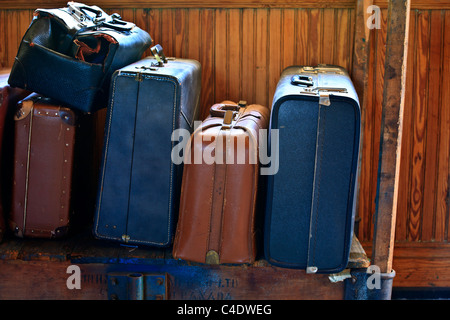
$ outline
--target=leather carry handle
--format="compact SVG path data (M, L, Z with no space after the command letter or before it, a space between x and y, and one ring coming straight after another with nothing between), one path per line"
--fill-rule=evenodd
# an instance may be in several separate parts
M233 111L238 112L241 108L246 107L247 102L245 101L239 101L239 103L237 104L226 103L214 104L210 109L210 115L214 117L220 117L224 118L227 111Z
M153 55L157 61L156 65L152 65L155 66L159 66L161 67L165 64L163 63L167 63L167 59L163 51L162 45L158 44L150 48Z
M88 21L92 21L93 25L86 27L88 29L101 27L105 27L117 30L118 31L129 31L136 25L130 22L123 21L120 15L116 13L109 15L107 14L103 15L103 11L91 6L86 5L81 3L71 1L67 3L67 5L69 10L72 15L76 17L80 22L85 23ZM93 18L85 12L87 11L94 13L95 17ZM83 32L86 28L82 28Z

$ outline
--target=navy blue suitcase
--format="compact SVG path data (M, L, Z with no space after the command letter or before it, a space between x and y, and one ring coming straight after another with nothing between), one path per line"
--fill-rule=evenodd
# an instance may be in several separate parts
M106 119L103 153L99 177L99 185L93 231L96 238L110 240L128 244L164 247L172 243L175 224L177 220L182 172L182 164L173 164L171 156L173 146L172 134L175 129L185 129L192 133L194 124L199 115L199 100L201 81L201 66L196 60L167 58L153 47L155 57L148 57L116 71L113 75L109 102Z
M346 70L337 66L319 65L315 67L292 66L284 70L278 83L272 104L270 129L278 129L278 173L267 176L267 195L264 244L266 259L272 264L283 267L304 269L309 273L336 273L341 271L347 266L353 231L360 136L360 109L357 94ZM271 150L277 141L274 131L271 131L269 140Z

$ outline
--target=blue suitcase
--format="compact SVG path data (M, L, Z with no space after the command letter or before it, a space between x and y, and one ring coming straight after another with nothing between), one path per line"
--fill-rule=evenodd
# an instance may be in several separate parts
M174 129L185 129L192 133L194 124L199 115L199 102L201 74L201 65L195 60L172 58L166 59L159 45L151 48L156 57L148 57L116 71L112 78L110 96L106 119L104 144L100 170L97 203L93 229L96 238L137 245L165 247L172 243L175 224L177 220L182 172L182 164L173 164L171 154L175 142L171 140Z
M269 142L271 150L276 150L273 145L278 142L278 173L267 176L267 194L264 247L267 260L274 265L291 268L304 269L309 273L335 273L343 270L348 262L354 223L358 160L360 139L360 109L357 94L346 70L340 67L328 65L318 65L317 67L295 66L284 69L277 86L272 105Z

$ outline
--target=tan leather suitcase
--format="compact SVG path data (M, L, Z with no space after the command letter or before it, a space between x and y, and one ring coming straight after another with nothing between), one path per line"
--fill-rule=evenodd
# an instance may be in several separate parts
M2 83L0 78L0 241L1 241L6 230L5 214L8 210L10 202L10 184L9 184L11 176L13 144L13 140L12 138L14 130L13 120L15 108L18 101L26 97L30 93L26 90L18 88L13 88L6 84Z
M209 264L239 263L251 263L255 260L257 247L255 223L257 214L256 209L258 202L259 171L258 150L259 130L268 128L269 121L269 109L259 105L246 105L244 101L238 104L228 101L211 106L211 114L191 136L190 148L186 148L180 204L179 218L174 242L173 253L174 258ZM209 155L213 159L213 163L208 159Z
M73 111L36 94L33 94L19 102L15 118L15 146L11 214L9 218L9 226L17 237L31 237L54 238L64 236L68 230L70 216L71 190L76 125L77 121L76 115Z

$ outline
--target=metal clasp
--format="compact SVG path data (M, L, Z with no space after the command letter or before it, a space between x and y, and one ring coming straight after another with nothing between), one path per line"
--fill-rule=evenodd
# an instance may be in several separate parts
M113 300L163 300L167 299L167 286L168 274L148 274L137 272L115 272L107 274L108 292L108 299Z

